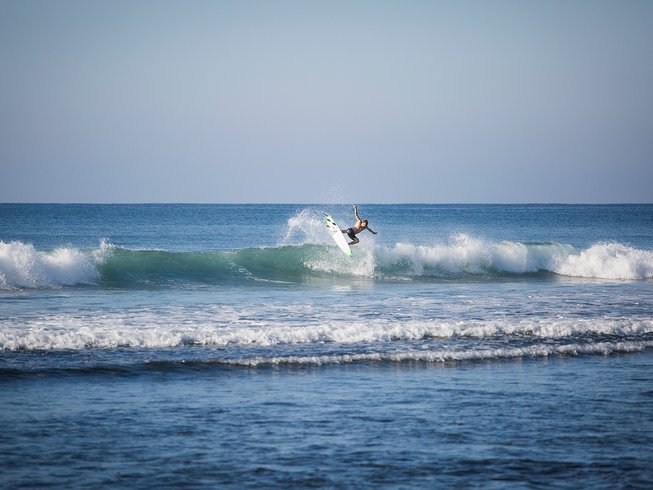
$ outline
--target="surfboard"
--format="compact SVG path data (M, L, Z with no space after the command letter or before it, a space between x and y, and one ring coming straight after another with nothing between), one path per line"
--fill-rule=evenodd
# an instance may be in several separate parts
M351 250L343 234L340 229L336 223L330 215L325 215L326 226L331 235L338 246L347 256L352 256Z

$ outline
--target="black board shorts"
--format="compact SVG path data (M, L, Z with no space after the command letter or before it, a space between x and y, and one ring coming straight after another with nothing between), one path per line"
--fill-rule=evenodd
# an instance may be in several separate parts
M346 233L351 240L355 240L356 236L352 228L348 228L346 231Z

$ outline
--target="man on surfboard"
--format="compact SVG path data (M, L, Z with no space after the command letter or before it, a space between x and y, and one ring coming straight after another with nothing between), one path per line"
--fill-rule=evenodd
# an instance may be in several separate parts
M356 235L365 229L373 234L378 234L374 231L368 227L368 220L361 220L358 213L356 205L353 205L356 222L354 226L342 231L342 233L346 233L348 237L352 240L349 244L350 245L359 243L359 239Z

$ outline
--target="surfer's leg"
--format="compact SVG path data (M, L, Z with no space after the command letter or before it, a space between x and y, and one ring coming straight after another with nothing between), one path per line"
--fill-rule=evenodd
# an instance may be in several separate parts
M349 245L353 245L359 243L359 238L357 236L353 236L352 240L353 241L349 242Z

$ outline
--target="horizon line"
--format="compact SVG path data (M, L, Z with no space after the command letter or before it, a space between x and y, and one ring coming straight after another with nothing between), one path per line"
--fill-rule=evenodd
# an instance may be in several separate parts
M51 201L9 201L0 203L0 205L121 205L241 205L323 205L350 205L354 203L342 202L242 202L174 201L167 202L161 201ZM361 202L357 205L459 205L485 205L489 206L498 205L564 205L568 206L579 205L652 205L653 201L648 202L642 201L612 202L591 202L587 201L571 202L558 201L500 202L437 202L415 201L407 201L403 202Z

